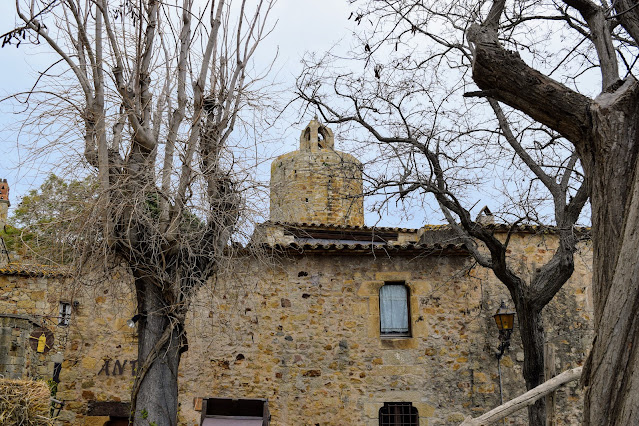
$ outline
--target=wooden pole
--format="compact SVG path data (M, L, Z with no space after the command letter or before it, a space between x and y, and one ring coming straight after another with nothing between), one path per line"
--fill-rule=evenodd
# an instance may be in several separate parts
M561 386L569 382L580 379L582 371L582 367L578 367L573 369L565 371L552 379L534 388L520 396L488 412L477 418L467 417L459 426L483 426L492 424L511 414L532 404L537 400L552 392Z
M545 380L546 382L552 379L556 375L555 360L555 349L552 343L547 342L544 346L544 368ZM554 391L546 395L546 426L555 426L556 422L555 416L556 400L556 392Z

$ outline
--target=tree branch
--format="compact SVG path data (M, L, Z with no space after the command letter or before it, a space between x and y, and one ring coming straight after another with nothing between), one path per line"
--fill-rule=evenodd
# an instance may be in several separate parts
M617 0L613 2L613 7L616 13L614 17L619 21L621 25L634 40L635 44L639 44L639 8L636 7L637 5L636 1L632 0Z
M496 33L490 26L472 24L467 32L467 37L474 45L473 79L479 88L490 93L491 97L523 112L536 120L561 134L574 144L580 153L585 153L589 147L590 112L590 99L572 90L528 66L516 52L506 51L496 40Z
M602 7L595 4L589 0L564 0L564 3L578 10L587 23L590 30L590 38L598 55L602 78L602 90L605 90L617 82L619 78L618 64L614 47L612 40L612 32L609 23L604 16L606 12Z

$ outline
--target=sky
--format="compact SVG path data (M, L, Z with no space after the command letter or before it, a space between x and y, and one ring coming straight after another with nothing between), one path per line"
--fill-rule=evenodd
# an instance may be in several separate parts
M301 68L300 60L306 52L322 53L336 45L350 42L351 28L352 21L348 21L351 6L347 0L278 0L272 15L277 21L274 31L261 46L258 52L258 60L267 61L278 52L277 61L274 68L277 72L277 79L282 83L282 87L292 86ZM8 180L11 190L10 196L14 209L21 196L31 189L37 188L51 170L40 162L25 160L27 152L20 140L18 131L23 115L13 113L5 103L0 104L0 177ZM3 98L17 92L28 90L36 80L38 73L51 64L53 57L44 46L23 45L19 48L11 46L0 49L0 97ZM297 149L299 133L305 125L294 122L299 119L295 113L283 118L279 126L283 131L281 146L277 148L275 154L280 154ZM15 26L14 1L0 1L0 34L4 34ZM49 162L64 161L64 153L58 153L49 158Z
M277 23L273 32L261 45L257 53L257 61L267 65L277 52L277 59L273 68L283 98L292 97L295 79L301 70L301 60L304 55L315 52L320 55L330 49L347 50L353 42L352 34L357 28L353 20L348 19L353 7L348 0L278 0L272 16ZM63 148L51 153L45 162L30 160L26 146L26 139L19 134L20 124L26 118L22 112L11 111L9 103L0 101L0 177L8 180L11 190L12 209L16 206L23 195L39 186L50 172L55 172L69 154ZM0 50L0 99L18 92L28 90L35 82L39 71L45 70L57 57L51 54L46 46L24 45L17 49L11 45ZM302 118L298 103L279 118L277 125L277 134L268 136L276 142L269 147L268 158L298 149L300 133L314 112L309 110ZM440 214L431 215L425 214L426 208L418 202L403 212L399 209L385 212L380 222L377 214L366 214L366 225L419 227L426 223L440 223L443 219ZM3 34L15 26L14 1L0 1L0 34ZM332 126L335 133L337 150L349 151L347 146L341 143L339 129ZM268 180L269 160L258 168L262 181ZM482 194L473 199L478 209L491 201L480 201ZM370 196L366 204L371 205L373 200Z

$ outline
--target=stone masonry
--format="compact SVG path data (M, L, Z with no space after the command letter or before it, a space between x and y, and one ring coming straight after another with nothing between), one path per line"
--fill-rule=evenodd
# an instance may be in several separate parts
M327 223L351 226L364 226L362 186L362 165L355 157L334 150L334 137L331 130L314 119L309 124L300 136L300 150L281 155L271 165L271 199L270 209L272 221L292 223Z
M488 272L474 266L468 256L452 249L417 254L407 249L391 254L358 253L354 249L310 249L303 254L291 254L274 266L254 271L255 265L248 265L246 274L229 281L229 288L217 288L215 293L203 291L193 309L189 331L192 344L184 358L182 378L184 420L196 425L197 413L192 410L191 396L207 396L268 398L274 425L378 425L378 413L384 402L410 401L419 411L421 425L456 425L467 415L478 415L499 404L497 365L494 353L498 344L497 331L492 317L502 299L509 300L504 287ZM557 372L582 365L591 337L591 308L588 290L590 247L582 246L575 275L545 311L548 342L556 347ZM379 328L379 287L389 282L404 281L410 289L411 338L383 338ZM502 360L504 399L508 400L525 392L522 374L523 351L515 328L512 346ZM526 253L522 267L530 268L548 258L556 240L551 234L542 240L534 233L515 236L512 250ZM580 416L581 392L573 384L557 393L557 425L576 424ZM525 411L508 419L508 424L526 424Z

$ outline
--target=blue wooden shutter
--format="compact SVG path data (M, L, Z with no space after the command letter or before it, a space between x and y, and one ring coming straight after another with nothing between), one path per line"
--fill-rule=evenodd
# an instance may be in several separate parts
M402 284L386 284L380 288L380 316L381 334L407 334L409 331L408 306L408 291L406 286Z

